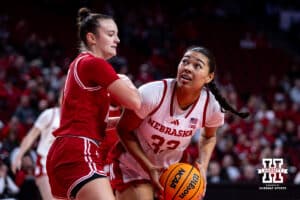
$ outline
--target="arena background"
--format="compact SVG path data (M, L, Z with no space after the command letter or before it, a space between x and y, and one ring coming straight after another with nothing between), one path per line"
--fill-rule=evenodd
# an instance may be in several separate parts
M250 111L251 115L248 119L242 120L230 114L226 115L226 124L218 131L218 141L209 167L206 200L223 199L229 200L244 199L300 200L300 74L299 70L300 32L300 2L296 0L261 0L257 1L249 0L208 0L169 2L151 1L147 2L121 1L107 1L35 0L21 1L12 0L0 2L0 145L1 165L9 166L15 150L40 112L54 104L69 63L77 54L77 43L76 20L78 8L85 5L94 11L115 16L119 29L121 42L118 56L110 61L118 72L128 74L137 86L148 81L175 76L177 65L185 49L191 45L202 45L208 48L215 54L217 62L217 81L223 95L236 107L241 110ZM33 181L32 171L34 166L35 146L27 155L21 172L15 176L9 169L7 175L13 179L20 189L16 199L40 199L38 191ZM262 183L262 178L257 171L262 168L262 158L283 158L284 168L288 169L288 174L284 174L284 182L271 190L261 189L266 185ZM194 141L186 152L191 162L196 156L197 152Z

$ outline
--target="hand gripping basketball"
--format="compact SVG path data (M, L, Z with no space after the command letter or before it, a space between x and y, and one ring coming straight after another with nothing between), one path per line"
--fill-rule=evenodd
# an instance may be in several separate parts
M202 176L204 179L205 180L204 189L201 199L203 199L206 193L207 180L206 175L206 171L203 166L204 165L199 164L201 163L195 162L195 164L194 164L197 169L199 170L202 175Z
M162 196L164 200L179 200L186 199L197 200L201 199L205 191L206 182L205 178L196 167L186 163L177 163L170 166L164 171L160 177L160 182L164 189Z

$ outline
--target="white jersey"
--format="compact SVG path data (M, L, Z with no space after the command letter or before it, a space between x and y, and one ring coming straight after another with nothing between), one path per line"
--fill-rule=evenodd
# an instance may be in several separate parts
M140 110L136 111L136 113L143 121L135 133L144 152L152 163L158 166L166 168L170 165L180 161L183 153L190 143L192 137L195 133L197 129L201 129L204 127L218 127L224 123L224 113L221 112L220 106L211 92L207 89L203 88L197 101L187 109L183 110L179 107L175 93L175 85L176 81L173 79L164 79L166 80L149 83L139 88L142 98L142 105ZM126 152L120 156L120 165L123 175L123 180L125 183L138 179L149 179L148 175L138 163L133 156Z
M34 125L34 127L38 128L41 132L39 143L37 149L37 153L41 156L45 158L46 158L50 147L54 140L53 131L59 127L60 119L60 109L57 107L53 107L55 108L51 108L47 109L40 114Z

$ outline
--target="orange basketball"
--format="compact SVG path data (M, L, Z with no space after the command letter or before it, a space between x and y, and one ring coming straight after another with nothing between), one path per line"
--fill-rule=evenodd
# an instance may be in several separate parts
M160 184L164 187L163 198L165 200L182 200L184 199L199 200L204 191L205 183L205 179L201 174L198 169L191 165L186 163L177 163L170 166L161 174L160 179Z

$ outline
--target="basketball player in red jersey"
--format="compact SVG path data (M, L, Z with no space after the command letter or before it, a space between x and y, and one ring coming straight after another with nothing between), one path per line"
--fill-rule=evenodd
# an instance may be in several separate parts
M199 158L196 167L200 169L204 176L206 172L211 155L216 143L216 134L218 127L224 123L224 115L223 110L227 110L242 117L246 117L249 113L240 113L233 109L221 95L213 80L216 66L214 57L206 48L200 47L193 47L186 51L179 64L176 79L167 79L146 84L140 87L139 90L142 97L142 105L140 109L134 111L126 110L122 116L117 127L118 133L125 150L119 144L115 150L115 157L114 161L110 167L111 171L110 174L112 186L116 191L116 197L120 200L153 200L154 196L154 185L161 190L163 189L159 182L159 177L161 170L181 160L184 150L186 149L197 129L201 129L202 133L199 143Z
M100 158L102 165L103 165L106 172L109 173L108 166L109 168L109 152L112 148L119 140L116 128L116 125L119 120L122 111L122 107L119 107L121 106L115 104L111 104L109 108L109 123L105 131L105 135L104 140L101 145L99 149L99 150L103 156L103 157Z
M91 13L87 8L81 8L79 11L78 23L79 33L81 44L80 53L70 65L65 84L63 98L61 108L61 119L59 128L54 133L56 138L49 151L47 159L47 168L52 194L56 199L96 200L110 200L115 199L109 181L100 162L101 154L99 150L108 119L108 113L110 102L110 98L117 100L119 104L129 109L135 110L140 108L141 104L141 100L138 91L131 82L124 80L118 76L111 66L106 60L116 55L116 50L117 46L120 41L118 37L118 29L113 19L109 16L96 13Z

